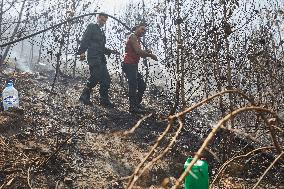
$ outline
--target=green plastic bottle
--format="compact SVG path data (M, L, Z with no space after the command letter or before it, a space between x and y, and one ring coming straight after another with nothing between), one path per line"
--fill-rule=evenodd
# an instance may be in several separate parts
M194 174L188 173L187 176L186 175L185 180L184 185L185 189L209 189L209 184L208 167L208 163L204 160L198 160L193 166L191 170L191 172ZM184 165L184 169L186 169L190 163L193 159L194 158L188 158Z

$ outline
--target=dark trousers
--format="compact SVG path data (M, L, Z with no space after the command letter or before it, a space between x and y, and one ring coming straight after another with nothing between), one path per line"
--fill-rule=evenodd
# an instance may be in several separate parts
M138 64L123 64L122 68L126 75L128 82L128 94L129 98L130 106L135 106L141 103L144 92L146 88L146 84L142 76L138 71Z
M110 87L110 83L111 81L109 73L107 69L105 56L103 54L103 56L95 58L88 58L89 69L90 71L90 76L87 83L87 88L90 90L96 86L99 82L100 87L99 92L100 90L100 97L106 99L104 98L108 98L108 91Z

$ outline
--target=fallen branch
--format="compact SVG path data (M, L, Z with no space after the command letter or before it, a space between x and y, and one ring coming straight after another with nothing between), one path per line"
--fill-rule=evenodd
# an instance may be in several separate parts
M212 150L207 147L204 149L209 153L219 162L221 162L221 160L217 155L217 154L212 151Z
M148 118L149 118L154 114L152 113L150 114L149 114L146 116L145 116L138 121L129 131L126 131L122 134L126 135L131 134L140 126L140 124Z
M32 187L30 181L30 168L29 166L27 173L27 182L30 189L32 189Z
M4 183L0 188L1 189L6 186L10 186L14 180L16 178L11 178L6 184Z

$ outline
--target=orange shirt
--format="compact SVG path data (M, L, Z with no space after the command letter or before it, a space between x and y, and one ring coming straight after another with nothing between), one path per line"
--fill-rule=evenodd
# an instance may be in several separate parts
M126 64L138 64L140 59L140 57L135 51L132 45L131 44L130 39L129 37L126 43L125 51L124 62ZM138 41L140 47L140 42L138 39ZM133 33L132 35L134 35Z

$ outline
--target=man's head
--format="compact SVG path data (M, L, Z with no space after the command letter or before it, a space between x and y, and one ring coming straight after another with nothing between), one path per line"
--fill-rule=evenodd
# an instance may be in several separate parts
M105 24L108 18L107 14L103 13L100 13L99 15L98 13L97 22L101 28L102 27L105 25Z
M132 31L134 31L137 36L139 37L143 36L146 32L146 25L143 23L142 23L138 25L133 28Z

